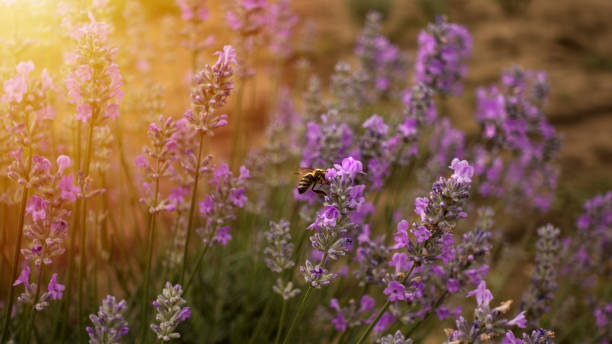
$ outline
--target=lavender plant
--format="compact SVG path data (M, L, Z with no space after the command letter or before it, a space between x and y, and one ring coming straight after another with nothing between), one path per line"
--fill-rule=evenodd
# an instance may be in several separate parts
M368 13L361 29L335 31L342 22L324 25L341 8L331 3L319 9L327 14L313 22L308 4L285 0L235 0L228 2L181 0L167 6L131 0L121 4L105 0L59 4L56 13L43 4L0 0L0 118L0 243L1 343L52 343L191 342L224 343L294 342L407 344L415 342L476 343L606 343L612 340L610 291L611 191L590 198L579 215L574 195L588 191L565 182L582 183L579 170L560 171L576 152L560 154L561 131L574 138L566 116L548 117L547 103L557 112L560 97L570 102L581 83L572 81L572 92L551 94L547 74L516 66L503 71L497 84L473 89L488 75L483 67L467 79L468 58L487 56L480 46L472 52L472 38L466 27L475 27L474 43L483 42L482 28L473 16L453 8L452 18L470 18L465 28L440 16L419 33L411 52L402 3L394 16ZM296 190L295 170L316 169L321 177L309 192L303 174ZM589 189L610 184L605 178L589 180ZM604 160L606 151L598 146L591 155ZM151 288L162 290L151 305ZM237 74L235 104L229 102ZM222 41L231 36L236 50ZM534 226L549 220L559 226ZM493 305L493 292L504 302ZM50 25L38 33L38 22Z
M190 308L185 306L186 302L182 297L183 291L179 284L173 285L169 282L167 282L161 293L153 303L156 310L156 318L157 323L151 324L151 328L157 336L158 340L167 342L181 337L180 333L176 332L178 325L186 320L191 316L191 312Z
M90 319L94 326L95 327L86 327L86 330L90 338L89 343L92 344L116 344L121 342L121 338L125 336L129 332L128 323L124 318L124 314L127 309L127 304L125 300L117 301L115 297L111 295L107 295L99 309L97 314L90 314Z

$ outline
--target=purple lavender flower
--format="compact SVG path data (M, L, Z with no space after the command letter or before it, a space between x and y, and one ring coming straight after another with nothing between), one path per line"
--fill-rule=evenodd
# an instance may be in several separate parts
M404 285L401 283L394 281L393 281L388 284L386 289L384 290L384 294L388 296L389 301L393 302L398 301L402 301L406 299L405 293L406 289Z
M458 291L461 285L458 273L470 265L455 262L457 252L452 233L456 220L466 216L463 207L470 193L471 181L470 177L471 166L465 161L457 161L453 164L455 173L448 178L441 178L434 184L428 198L417 198L416 206L420 221L413 223L403 220L398 223L394 248L406 250L393 255L394 260L404 254L410 262L403 263L404 269L397 268L398 261L393 262L396 267L395 272L390 272L384 277L387 287L384 292L393 303L390 309L393 314L406 324L422 319L431 312L436 312L443 317L451 311L440 308L448 293L444 286L439 290L433 286L448 284L451 290ZM454 266L453 272L445 271L448 266ZM402 310L405 304L410 308L406 311ZM403 270L408 267L408 273Z
M355 178L363 172L362 162L349 157L340 164L335 164L334 168L328 169L325 176L329 187L329 193L325 196L323 209L319 210L316 220L307 228L317 231L310 238L313 247L317 250L324 252L320 264L314 265L307 260L305 266L301 266L300 270L304 275L307 282L316 288L320 288L324 281L326 285L336 274L329 274L323 267L328 259L337 260L339 256L345 255L352 243L356 225L350 222L350 214L364 202L364 185L354 185Z
M530 287L523 297L521 308L526 311L531 325L536 327L541 317L550 309L552 301L554 297L554 292L557 288L556 282L558 254L560 248L560 244L558 238L560 230L549 224L538 229L539 240L536 243L536 265L532 274Z
M477 288L467 293L468 297L473 296L477 299L477 306L474 312L474 318L472 322L467 321L463 316L458 316L456 323L456 329L446 329L447 340L443 343L448 344L463 342L485 342L497 339L511 327L526 328L525 311L521 312L512 319L509 320L502 317L510 308L513 301L509 300L501 303L498 307L491 309L490 304L493 298L492 293L487 289L485 281L481 281Z
M212 136L214 129L227 125L227 116L225 115L216 113L218 109L225 105L230 94L234 87L232 78L234 73L232 65L236 63L236 53L232 46L226 45L223 50L217 52L218 58L216 62L213 66L207 65L201 71L197 73L194 79L191 95L192 107L185 113L185 117L198 133Z
M335 327L336 331L343 332L349 328L356 327L366 324L371 323L372 311L375 305L375 300L366 294L364 294L360 300L358 305L355 299L348 299L348 305L344 307L341 307L338 299L334 298L330 301L330 308L336 312L336 316L332 319L332 323Z
M407 54L394 45L382 34L381 15L376 12L370 12L366 17L364 27L357 40L355 52L361 63L361 69L364 76L366 96L369 102L374 102L384 95L389 95L396 90L400 90L404 88L408 67L408 58Z
M91 121L97 125L106 118L115 119L119 114L119 103L123 97L122 84L122 78L118 66L114 61L114 56L117 50L108 46L107 37L110 29L110 25L97 21L90 13L89 22L74 29L72 37L77 43L77 49L69 57L70 72L65 81L71 103L76 104L76 119L85 122Z
M173 285L169 282L167 282L161 293L153 303L153 305L156 309L156 321L160 324L151 324L151 328L157 334L157 339L167 342L181 337L180 333L176 332L177 327L183 322L190 317L191 311L189 307L185 307L186 301L182 298L183 290L179 284Z
M311 168L319 168L332 165L340 161L347 156L352 145L352 139L353 135L351 130L346 124L339 121L339 115L337 111L332 110L327 113L320 116L320 123L311 122L307 123L305 147L310 147L304 153L300 166Z
M436 18L436 22L428 25L428 29L421 32L418 37L418 49L415 66L415 81L421 82L435 90L445 93L456 94L460 94L462 90L461 80L467 73L467 65L466 60L471 56L472 44L471 37L468 32L464 27L457 24L447 23L444 17L441 16Z
M123 318L127 309L127 304L125 300L117 302L115 297L111 295L107 295L99 309L96 315L91 313L89 317L95 327L86 327L86 330L89 336L89 344L116 344L120 343L122 337L129 333L128 322Z
M281 220L277 223L270 221L270 230L266 231L264 235L268 244L264 250L265 260L266 264L273 272L280 273L284 270L292 268L295 264L291 259L291 257L293 250L293 245L291 242L291 238L289 222L285 220Z
M383 285L383 279L386 273L387 269L386 263L390 254L390 249L385 245L384 236L382 235L374 239L370 239L370 231L368 225L363 225L361 232L357 238L358 244L355 253L355 259L358 263L359 267L355 269L354 275L358 279L360 287L368 284ZM408 263L406 255L395 257L395 254L389 265L394 266L398 270L403 270Z
M289 58L293 52L292 41L292 34L295 27L298 23L298 17L291 11L290 1L286 0L282 0L278 2L269 4L267 8L266 21L267 19L267 28L266 32L269 37L269 49L272 54L278 58L283 59Z
M546 118L544 108L548 91L548 86L545 75L541 72L524 70L516 66L502 74L500 86L492 86L487 89L481 87L477 91L477 105L476 118L482 125L483 137L493 145L493 149L486 151L480 149L477 153L482 163L477 172L486 177L486 182L481 188L481 194L503 197L510 200L509 205L524 204L527 199L535 209L546 210L552 201L558 170L555 160L560 146L560 138ZM504 151L511 152L509 156Z
M593 315L595 319L595 323L598 327L597 334L597 338L610 338L612 335L612 302L606 303L608 304L602 303L598 304L593 311Z
M542 329L536 329L531 332L531 334L523 333L522 338L515 337L513 332L509 330L502 339L501 342L503 344L554 344L554 340L555 336L554 332L548 330Z
M13 284L13 286L23 285L24 289L23 293L17 298L18 302L25 305L29 305L39 312L49 305L49 300L58 300L62 298L62 294L65 287L64 285L57 283L57 274L53 274L48 285L48 291L39 294L39 289L37 283L30 283L30 266L25 265L18 278Z
M204 243L213 240L218 243L225 244L232 238L229 234L230 226L230 222L235 219L235 209L244 207L247 200L245 184L250 177L250 171L241 165L239 177L235 177L226 164L222 164L213 172L213 177L209 182L214 187L199 205L201 217L206 219L204 228L198 229L198 233L203 237Z
M378 339L376 343L379 344L411 344L413 343L412 339L403 337L404 336L399 329L393 334L389 334Z
M612 235L612 190L595 196L584 203L584 213L578 217L576 224L578 229L576 233L575 237L569 239L566 251L563 255L567 257L564 262L563 271L567 278L571 278L577 285L584 285L595 275L605 273L603 269L609 263L609 257L608 253Z

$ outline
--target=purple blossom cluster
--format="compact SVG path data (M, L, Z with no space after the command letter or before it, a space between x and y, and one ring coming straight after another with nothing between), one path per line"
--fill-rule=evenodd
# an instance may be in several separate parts
M405 87L405 82L408 69L408 57L407 53L400 50L399 47L391 43L382 33L381 14L376 12L370 12L367 16L362 32L358 37L355 52L360 61L361 69L364 75L365 83L366 96L369 102L376 102L380 96L401 90Z
M429 24L427 30L422 30L418 37L418 48L415 65L415 73L414 78L416 82L420 82L437 91L447 94L457 94L461 93L463 87L461 81L467 73L467 65L466 60L471 56L472 48L472 40L470 35L466 28L458 24L448 23L444 17L438 16L435 23Z
M200 216L206 220L203 228L198 229L198 232L203 239L205 243L213 242L218 244L225 245L232 239L230 223L235 217L235 209L243 208L248 200L245 185L250 176L249 170L242 165L239 176L235 177L226 164L222 164L213 172L213 176L209 183L213 188L199 204L199 210Z
M316 231L310 238L313 248L323 253L320 262L315 265L307 259L304 266L300 266L300 270L304 276L307 283L316 288L327 285L338 275L329 272L324 268L328 259L337 260L340 256L344 256L352 246L355 226L350 220L350 216L364 201L364 193L365 185L355 185L355 178L363 172L362 162L349 157L343 160L341 164L335 164L333 168L327 170L325 176L326 180L329 185L329 192L324 199L323 208L318 211L315 221L307 229Z
M102 124L105 119L116 119L119 115L119 103L124 95L121 88L123 84L121 75L117 64L114 60L118 49L108 46L109 25L98 21L91 15L88 23L74 27L71 36L77 42L75 51L65 56L71 72L66 76L65 83L71 101L76 107L76 119L85 123L90 121L97 125Z
M305 145L310 148L304 152L300 165L306 167L321 167L330 166L340 161L349 154L353 141L353 135L351 129L346 123L340 122L339 113L335 110L332 110L320 116L320 122L308 122L306 132L306 140Z
M182 336L176 330L179 325L191 316L191 311L190 307L185 306L186 302L182 296L183 292L182 288L179 284L173 285L168 281L161 292L153 303L156 310L156 318L157 323L151 324L151 328L155 333L160 341L168 342L175 339L178 339Z
M225 105L230 94L234 87L232 77L234 72L232 66L236 61L236 53L232 46L226 45L223 50L216 53L218 59L214 65L207 65L199 72L195 75L191 94L192 108L185 113L185 117L198 133L212 136L214 129L227 125L227 116L222 114L217 114L216 111Z
M561 271L564 276L574 279L577 283L587 287L594 282L595 275L605 272L606 266L610 261L608 253L612 244L612 190L606 193L597 195L585 202L583 207L584 211L578 218L576 222L577 232L574 237L569 237L563 240L563 253L566 257Z
M447 338L446 344L466 342L477 343L499 340L508 330L516 326L523 329L526 328L526 320L524 311L519 313L513 318L509 320L503 317L510 309L512 302L511 300L502 302L498 307L491 309L490 303L493 299L492 293L487 289L485 281L481 281L477 288L467 293L468 297L474 296L477 302L477 306L474 312L474 316L471 322L460 316L456 319L456 329L446 329L445 331Z
M530 286L523 298L521 305L521 309L527 311L527 316L532 327L537 327L541 317L550 310L551 304L554 298L554 293L558 287L556 279L557 273L558 253L560 248L559 235L561 230L549 224L539 228L537 231L539 238L536 244L536 255L535 259L536 265L532 274Z
M471 180L473 169L467 161L454 159L450 167L455 172L448 178L441 178L434 184L428 197L417 198L415 202L415 213L419 216L419 220L412 224L405 220L398 222L394 249L401 249L394 253L389 263L393 269L384 278L387 287L383 291L391 305L391 313L405 323L411 323L424 318L431 312L435 311L439 318L443 319L454 313L460 312L460 308L452 311L441 305L448 293L458 292L461 285L459 273L466 273L468 267L479 269L479 265L469 266L474 260L480 261L478 256L469 258L457 256L457 252L466 253L471 250L478 251L476 255L484 255L488 249L486 242L486 235L476 238L466 235L464 244L459 249L455 249L452 231L456 220L467 216L463 209L470 194ZM442 286L438 292L435 287L436 284ZM407 304L409 310L403 310ZM478 274L477 269L474 274Z
M500 87L492 85L488 90L480 87L477 91L477 102L476 119L481 123L484 138L494 146L491 150L475 149L476 173L484 179L478 191L484 196L503 197L510 199L512 206L523 199L530 199L533 207L544 210L549 209L554 195L553 191L556 185L558 172L554 161L560 146L560 138L546 118L544 108L549 88L545 73L526 70L516 66L502 74ZM506 151L510 153L510 159L503 159Z
M86 327L86 331L89 336L89 344L97 344L120 343L121 338L125 336L129 332L128 323L124 318L127 308L127 304L125 300L117 301L115 297L111 295L107 295L99 309L96 315L91 313L89 317L94 327Z

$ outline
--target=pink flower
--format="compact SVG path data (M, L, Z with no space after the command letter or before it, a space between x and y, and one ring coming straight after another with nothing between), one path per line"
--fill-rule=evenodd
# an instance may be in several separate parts
M76 110L76 116L75 116L77 120L81 120L84 123L88 121L91 117L92 113L92 109L90 105L84 103L82 104L77 105Z
M46 212L47 202L40 197L35 195L30 198L26 207L26 213L32 217L33 221L37 222L46 218Z
M65 155L60 155L57 159L56 161L58 165L58 174L63 174L63 173L65 169L70 167L71 165L71 158Z
M526 324L525 311L522 311L513 319L508 322L507 325L513 326L517 326L520 328L526 328Z
M46 68L42 70L41 79L42 86L44 90L55 90L55 88L53 82L53 81L49 75L47 70Z
M474 168L469 165L468 161L464 160L459 160L458 158L454 158L451 163L450 168L454 170L454 174L450 177L455 179L461 183L471 183L471 178L474 173Z
M398 282L394 281L391 281L384 290L383 293L388 296L389 301L393 302L396 301L400 301L405 300L405 286Z
M70 202L74 202L77 196L80 191L79 187L74 185L74 178L73 173L69 175L65 176L61 179L59 183L59 187L61 191L60 198L66 200Z
M217 231L216 239L215 239L217 243L219 243L224 246L232 239L232 237L229 233L230 229L232 229L228 226L224 226L226 227L219 228Z
M24 266L18 278L13 284L13 286L17 286L18 285L23 284L26 289L28 289L30 285L29 283L30 267L26 265L27 266Z
M485 281L481 281L477 288L477 289L470 291L467 293L467 297L474 296L476 297L477 302L478 306L482 306L484 305L488 306L493 297L492 293L486 288L486 283Z
M52 276L50 281L48 285L48 294L51 298L53 300L57 300L62 298L62 293L65 288L65 286L61 284L57 283L57 273L54 273Z
M22 75L23 77L27 77L31 71L32 72L34 69L34 64L32 61L28 61L26 62L21 62L17 65L16 69L19 75Z
M105 116L110 118L114 120L115 119L119 116L119 105L115 103L113 103L108 106L106 110Z

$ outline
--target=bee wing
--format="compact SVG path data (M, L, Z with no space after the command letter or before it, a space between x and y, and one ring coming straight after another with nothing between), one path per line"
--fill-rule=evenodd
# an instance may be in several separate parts
M298 177L298 178L302 178L305 175L314 171L314 169L310 168L300 168L294 173L299 176Z

